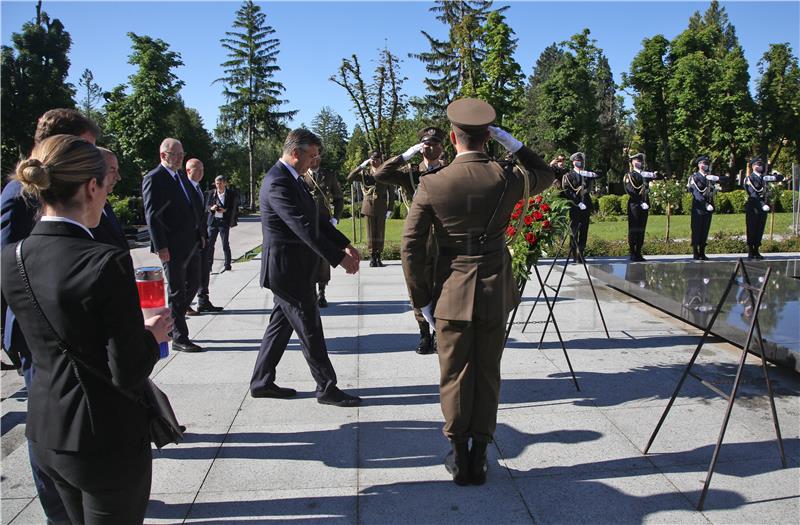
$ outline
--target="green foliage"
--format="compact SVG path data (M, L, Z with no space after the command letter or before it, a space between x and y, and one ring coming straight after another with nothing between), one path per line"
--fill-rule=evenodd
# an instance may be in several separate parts
M616 195L603 195L598 200L598 206L599 212L603 215L618 215L622 214L622 210L621 206L620 197Z
M121 198L115 195L108 195L108 201L111 205L115 215L119 221L124 226L132 226L136 221L137 215L131 205L131 198L127 197Z
M729 214L733 212L732 204L730 202L728 193L717 193L714 200L715 214Z
M630 197L627 193L623 195L619 196L621 212L623 214L627 214L628 205L629 203Z
M782 190L780 194L777 199L776 199L779 205L777 211L789 212L793 211L792 208L792 190ZM794 195L795 202L800 202L800 194L795 190Z
M630 251L626 240L609 240L589 236L584 254L590 257L626 257ZM648 255L688 255L692 253L692 248L689 240L675 241L667 241L647 239L643 247L643 254ZM710 254L735 254L747 252L746 241L740 238L726 235L715 235L709 242L705 251ZM788 237L780 241L764 241L761 251L765 253L790 253L800 250L800 237Z
M748 197L746 190L741 190L736 190L726 193L729 202L731 206L732 213L745 213L745 205Z
M671 206L671 213L676 214L681 207L681 203L682 199L685 195L685 188L677 179L666 179L654 181L649 185L649 198L650 202L653 207L653 213L666 213L667 207Z
M774 165L785 145L794 150L795 161L800 154L800 68L797 57L793 54L791 46L787 43L771 45L758 64L758 70L762 77L758 80L756 99L758 103L758 120L761 133L758 139L759 151L770 156L769 160ZM788 173L788 165L782 168Z
M691 212L693 198L692 194L687 192L682 195L681 200L681 207L684 214L689 215Z
M322 140L323 146L323 156L321 162L321 169L327 171L342 175L348 141L348 132L347 127L342 117L335 112L328 106L324 106L320 111L313 119L311 125L311 130Z
M94 82L94 76L90 69L85 69L78 83L79 93L78 92L80 110L88 117L94 120L98 120L100 115L100 109L99 104L103 99L102 97L103 93L102 89L98 84Z
M495 10L488 15L484 28L484 42L486 49L486 55L481 65L483 77L477 88L477 96L491 104L497 113L496 122L498 126L508 128L512 116L516 114L521 107L523 93L522 74L519 64L514 60L513 55L517 47L517 39L513 37L514 31L506 24L504 14Z

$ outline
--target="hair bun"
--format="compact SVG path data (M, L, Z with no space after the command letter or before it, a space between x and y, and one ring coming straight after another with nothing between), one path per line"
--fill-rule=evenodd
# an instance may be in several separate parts
M50 187L51 181L48 167L42 164L40 160L32 158L20 162L17 168L17 176L21 183L29 189L35 189L39 191L45 190Z

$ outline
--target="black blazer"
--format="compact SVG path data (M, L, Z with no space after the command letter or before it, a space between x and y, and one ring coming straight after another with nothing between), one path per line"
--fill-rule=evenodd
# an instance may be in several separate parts
M210 209L212 205L218 205L225 209L222 219L225 224L230 227L234 226L234 222L236 218L238 210L238 196L235 191L230 188L226 188L224 205L218 198L216 189L212 189L206 192L205 197L205 206L207 226L211 226L215 217L214 212Z
M317 266L321 263L336 267L344 257L343 249L350 244L349 240L334 227L326 217L319 214L316 204L302 180L296 180L286 167L279 161L267 172L262 181L260 192L260 207L263 239L261 261L261 286L271 289L287 301L300 302L313 289Z
M96 242L79 226L61 222L39 222L23 246L23 255L31 285L41 307L56 331L76 352L120 386L135 391L142 386L159 358L159 347L151 333L144 329L130 254L112 246ZM148 419L145 410L78 366L83 388L67 358L59 351L57 343L33 307L17 269L15 257L16 242L2 249L3 295L14 312L31 349L35 370L29 392L26 436L41 446L56 450L123 454L139 453L149 440Z
M167 247L172 258L184 259L194 253L203 234L203 229L198 222L195 198L199 200L199 196L195 197L196 193L185 174L179 171L179 177L190 200L188 200L164 166L160 165L145 176L142 182L142 192L145 215L151 238L151 250L155 252Z
M90 229L96 241L112 245L124 250L129 250L129 245L122 228L110 204L106 203L104 207L104 212L101 216L99 224L96 228Z

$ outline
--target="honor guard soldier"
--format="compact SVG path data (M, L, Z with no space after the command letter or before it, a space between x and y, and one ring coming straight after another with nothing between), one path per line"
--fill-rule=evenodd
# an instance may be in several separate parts
M383 161L380 152L374 151L370 157L348 174L347 181L352 182L359 181L361 185L363 196L361 215L367 217L366 223L367 227L368 249L371 255L370 267L383 267L384 265L381 260L381 253L384 247L386 220L390 217L394 202L394 193L389 186L375 180L374 173Z
M748 259L763 259L763 256L759 253L759 249L765 227L767 216L771 209L768 203L769 195L767 183L779 181L783 178L779 175L764 175L766 165L761 157L754 157L749 161L750 171L744 179L744 186L748 194L748 198L745 205L746 225L746 234L748 249Z
M541 158L505 131L489 126L495 119L495 110L485 101L468 98L453 101L446 110L451 125L450 138L457 153L453 162L436 173L421 178L406 221L401 252L404 273L413 304L437 330L440 371L440 400L445 421L443 433L453 444L444 464L458 485L485 483L487 469L486 448L495 433L500 383L500 366L507 316L520 301L520 294L512 274L511 259L505 243L505 232L509 217L518 201L525 197L526 185L530 194L539 193L553 183L552 171ZM514 154L526 170L502 166L483 153L490 136ZM425 277L430 231L433 226L439 249L434 285Z
M312 165L302 177L317 205L318 213L327 215L330 222L336 227L340 219L343 209L343 194L336 174L320 169L321 155L314 160ZM324 293L331 276L329 264L320 263L316 280L318 287L318 304L321 309L329 306Z
M697 158L695 163L698 167L698 171L692 174L689 179L687 189L693 196L691 211L691 242L693 249L693 260L708 260L705 252L714 206L715 183L719 181L719 177L710 173L710 160L708 156L702 155Z
M628 225L628 235L630 260L636 262L645 262L642 251L649 211L649 181L656 178L656 173L644 171L645 157L644 153L637 153L629 157L631 169L624 177L624 186L629 198L627 207Z
M596 178L596 173L585 170L585 155L581 152L576 152L569 157L573 168L562 176L562 192L565 198L571 202L570 211L570 227L572 234L572 240L570 248L570 256L577 262L584 262L583 256L587 240L592 204L589 188L589 179Z
M553 171L555 176L554 185L561 189L561 180L564 175L570 171L566 166L566 157L562 154L560 154L552 160L549 165Z
M382 183L399 186L404 204L409 209L418 185L420 178L435 172L444 167L442 142L445 135L443 131L435 127L429 127L420 131L418 135L420 142L403 153L386 161L374 174L375 180ZM418 324L420 332L420 339L416 349L417 354L430 354L436 352L436 338L432 326L426 321L419 308L414 308L413 312ZM438 253L435 236L432 229L428 241L427 251L428 257L424 270L425 277L432 288L435 271L435 266ZM410 164L409 161L419 153L423 154L420 164Z

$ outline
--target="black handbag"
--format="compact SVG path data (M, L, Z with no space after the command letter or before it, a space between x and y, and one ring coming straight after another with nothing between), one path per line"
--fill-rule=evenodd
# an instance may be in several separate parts
M17 244L15 255L18 269L24 283L28 295L34 307L58 343L59 349L70 361L74 374L88 400L89 396L80 376L78 365L95 376L125 397L144 408L148 414L150 439L159 449L170 443L179 443L183 438L183 427L179 424L167 395L149 378L143 388L144 401L139 397L116 385L104 374L78 356L58 334L42 310L32 290L22 256L22 250L23 240Z

